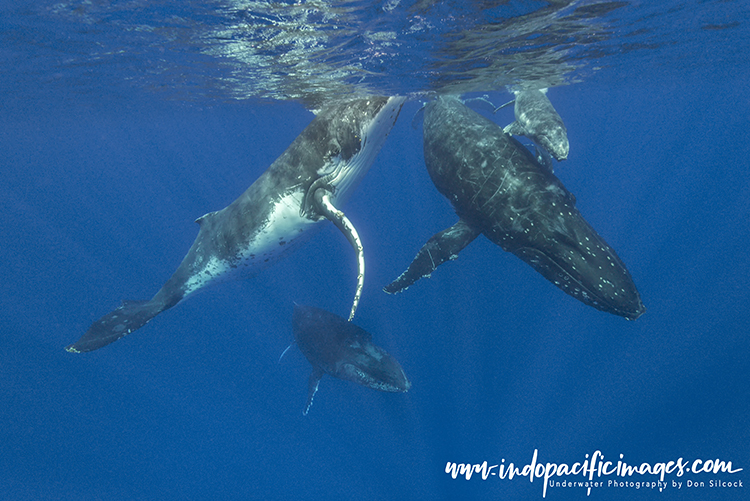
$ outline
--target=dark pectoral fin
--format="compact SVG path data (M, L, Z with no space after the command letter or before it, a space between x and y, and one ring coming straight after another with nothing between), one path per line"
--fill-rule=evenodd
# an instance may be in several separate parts
M525 135L526 132L524 128L518 121L515 121L510 124L506 126L503 130L506 134L510 134L511 136L518 135Z
M473 228L464 221L460 219L455 225L431 237L428 241L420 250L406 271L393 282L384 287L384 291L391 294L401 292L421 278L428 276L441 264L448 260L456 259L459 252L475 239L481 232Z
M66 347L67 352L78 353L92 351L105 346L119 339L141 327L164 309L161 303L149 301L123 301L122 305L93 323L86 333L74 344Z
M309 386L307 402L304 410L303 411L303 415L307 415L312 405L314 396L318 389L319 383L324 374L324 371L318 367L313 367L313 370L310 376L309 381Z
M314 197L315 209L335 224L338 229L345 235L357 254L358 270L357 284L353 303L348 320L351 321L355 313L359 303L364 283L365 264L363 246L356 229L348 218L332 204L329 192L322 188L315 190Z

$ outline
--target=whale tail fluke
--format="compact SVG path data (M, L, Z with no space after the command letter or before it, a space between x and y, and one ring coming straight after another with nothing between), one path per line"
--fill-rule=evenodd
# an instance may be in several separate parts
M116 309L94 322L85 334L75 343L64 348L69 352L78 353L92 351L103 347L140 328L166 308L163 302L151 300L152 301L125 301Z

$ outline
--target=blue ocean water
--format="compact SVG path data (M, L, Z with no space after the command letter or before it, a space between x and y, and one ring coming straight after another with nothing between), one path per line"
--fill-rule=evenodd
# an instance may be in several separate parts
M5 499L541 499L747 499L750 479L750 342L750 226L748 8L744 2L608 2L390 2L328 3L17 2L3 7L0 91L0 234L0 498ZM144 328L103 349L77 356L63 350L123 299L148 299L168 279L197 235L196 217L223 208L243 192L314 118L309 109L336 96L367 91L410 96L374 165L345 208L365 244L367 271L364 295L354 321L400 362L413 385L407 394L382 393L326 376L309 414L302 417L310 365L296 348L278 357L292 341L292 305L310 304L345 316L351 302L357 266L349 244L330 223L300 250L252 280L215 286L158 316ZM541 81L567 127L572 153L554 172L576 197L578 209L625 261L648 311L634 322L595 310L564 294L522 262L482 237L408 291L391 297L380 290L404 270L424 241L457 220L449 203L436 191L424 167L420 107L436 93L452 91L502 104L512 98L504 86ZM448 463L525 467L536 457L537 464L580 464L590 459L648 466L678 462L657 486L658 474L592 474L593 486L548 486L536 475L456 477L445 472ZM513 120L512 107L487 116L504 126ZM731 472L695 471L707 463L731 463ZM586 474L555 475L553 481L583 482Z

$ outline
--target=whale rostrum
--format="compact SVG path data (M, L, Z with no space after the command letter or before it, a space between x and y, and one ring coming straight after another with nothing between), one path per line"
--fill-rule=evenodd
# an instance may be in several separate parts
M358 274L356 290L349 318L353 317L360 299L364 277L363 246L353 225L340 209L370 167L397 118L405 97L370 97L343 99L325 106L284 152L242 195L224 209L206 214L197 220L200 226L197 237L178 268L150 301L124 301L121 306L96 321L78 341L65 349L71 352L86 352L100 348L140 328L159 313L172 307L195 292L208 286L228 280L250 278L288 254L308 238L319 225L314 224L328 218L343 232L357 253Z

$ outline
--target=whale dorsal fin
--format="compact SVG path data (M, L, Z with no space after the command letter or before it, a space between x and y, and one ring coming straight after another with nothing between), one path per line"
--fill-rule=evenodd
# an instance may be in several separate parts
M312 405L314 397L318 389L319 383L323 376L325 372L319 367L313 367L313 370L311 374L309 379L308 390L308 396L305 408L303 411L303 415L307 415Z
M195 223L197 223L200 225L204 220L205 219L210 217L220 211L214 211L203 215L195 220Z

